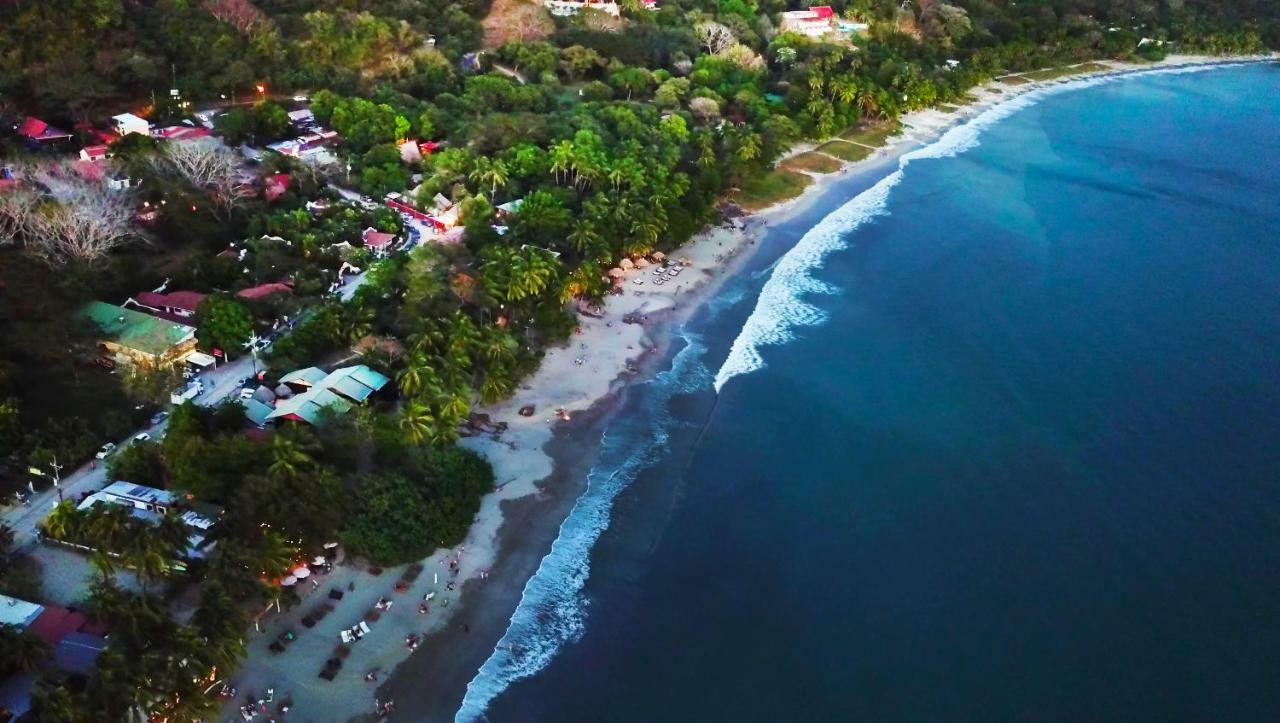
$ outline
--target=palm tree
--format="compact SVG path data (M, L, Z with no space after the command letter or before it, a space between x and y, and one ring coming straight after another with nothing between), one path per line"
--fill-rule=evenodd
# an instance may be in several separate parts
M171 550L168 545L150 534L141 534L133 536L133 542L123 554L124 560L132 569L144 592L150 584L168 573L172 558L165 554Z
M404 368L398 373L397 377L402 395L410 397L415 397L426 387L433 372L425 355L419 352L409 357Z
M436 420L429 407L424 403L416 400L412 400L406 404L401 414L400 427L406 438L411 444L420 444L430 437L435 426Z
M493 201L496 196L496 191L499 186L505 187L509 182L509 171L505 163L501 160L497 160L486 157L481 157L476 160L476 166L469 175L471 181L491 186L490 200Z
M509 396L514 388L514 382L511 377L510 369L506 365L498 364L489 369L480 387L481 399L487 404L495 403Z
M0 624L0 671L35 672L49 657L51 652L49 644L41 638L29 632L20 630L14 626Z
M90 509L85 531L92 542L92 546L108 550L116 550L124 545L136 527L130 513L125 507L116 505L100 505Z
M315 464L305 440L295 433L281 431L274 436L272 444L272 462L268 469L270 475L279 479L296 478L301 472Z
M585 255L588 249L601 239L593 222L586 219L581 219L575 225L573 230L569 233L568 238L574 249L580 254Z
M70 540L78 537L82 529L83 516L76 507L72 500L64 500L56 505L52 511L43 521L44 532L51 538L57 540Z

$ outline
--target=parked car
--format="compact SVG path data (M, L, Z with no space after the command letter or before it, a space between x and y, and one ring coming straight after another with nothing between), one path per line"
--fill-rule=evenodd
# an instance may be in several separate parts
M150 425L153 426L157 425L164 421L170 414L166 411L160 411L151 417L150 421Z
M349 644L359 640L371 631L366 622L362 621L349 629L345 629L340 632L340 636L341 642Z
M255 392L255 389L251 387L245 387L240 391L239 398L245 400L252 398Z
M150 441L151 437L149 433L145 432L137 433L133 438L133 442L145 442Z
M100 460L104 459L116 451L117 447L116 443L105 443L95 455L96 459Z

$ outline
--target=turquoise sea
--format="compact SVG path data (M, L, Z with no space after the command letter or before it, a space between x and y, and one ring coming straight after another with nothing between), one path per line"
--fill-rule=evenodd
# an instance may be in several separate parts
M1151 73L1053 88L1018 99L867 177L842 180L792 220L770 230L748 269L682 328L668 370L628 390L604 438L589 484L531 582L499 648L471 682L459 721L1280 721L1280 66L1254 64L1194 72Z

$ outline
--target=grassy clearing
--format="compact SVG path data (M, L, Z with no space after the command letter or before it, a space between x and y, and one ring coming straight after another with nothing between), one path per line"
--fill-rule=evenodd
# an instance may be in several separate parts
M811 151L794 156L781 163L780 167L788 171L817 173L824 174L836 172L842 167L840 161L828 155Z
M891 122L883 122L850 130L842 135L841 139L873 147L880 147L892 136L897 135L901 129L901 124L895 120Z
M1047 81L1087 73L1107 70L1107 67L1096 63L1086 63L1078 66L1051 68L1025 73L1021 76L1025 79L1033 81Z
M777 203L798 197L813 180L805 174L788 170L778 169L747 180L730 195L730 199L746 210L751 211L760 210Z
M872 153L872 149L864 146L839 140L832 140L815 149L819 151L843 160L852 162L862 160Z
M1016 86L1028 84L1033 81L1018 75L1008 75L997 79L1003 84Z

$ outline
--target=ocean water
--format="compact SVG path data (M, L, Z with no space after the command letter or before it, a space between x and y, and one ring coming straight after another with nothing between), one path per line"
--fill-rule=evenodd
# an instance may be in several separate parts
M504 638L469 686L458 721L1280 721L1280 66L1250 65L1200 72L1147 74L1054 89L1015 101L900 159L876 178L843 181L793 220L770 231L751 267L687 325L667 372L631 389L606 435L587 488L529 586Z

